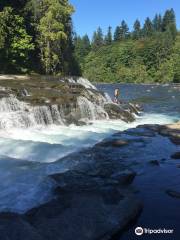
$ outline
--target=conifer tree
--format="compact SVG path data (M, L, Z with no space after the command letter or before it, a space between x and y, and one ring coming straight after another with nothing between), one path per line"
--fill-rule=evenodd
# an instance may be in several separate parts
M120 26L121 30L121 39L125 39L128 38L129 34L129 29L127 23L123 20L121 23L121 28Z
M114 41L119 41L121 37L121 35L120 37L121 31L120 26L117 26L114 33Z
M153 35L153 25L149 17L147 17L144 24L143 29L143 34L145 37L149 37Z
M139 39L141 35L141 25L139 20L137 19L134 24L133 29L134 29L133 32L133 38L135 39Z
M168 25L173 24L176 26L176 21L175 14L173 9L169 9L171 10L167 10L164 15L163 17L162 24L162 30L165 31L167 30L168 26Z
M99 47L100 47L104 45L104 41L102 29L99 27L95 33L94 31L92 42L92 46L93 50L95 50Z
M109 26L107 34L105 37L105 44L109 45L110 44L112 43L112 27Z

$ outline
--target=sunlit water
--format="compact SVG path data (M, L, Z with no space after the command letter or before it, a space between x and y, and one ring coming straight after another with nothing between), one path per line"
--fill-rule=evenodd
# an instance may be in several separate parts
M37 205L46 201L50 198L54 186L54 182L48 178L49 174L66 171L75 163L72 157L72 162L66 161L62 158L70 153L92 146L96 143L118 131L122 131L136 126L142 124L164 124L176 121L179 117L179 107L180 98L179 90L172 87L127 85L119 85L123 99L130 100L134 100L139 103L144 103L145 111L141 116L137 117L136 121L130 124L125 123L119 120L113 121L108 120L104 121L95 121L86 126L57 126L41 127L26 129L12 129L0 130L0 147L1 151L0 164L0 211L10 211L23 212ZM107 92L112 96L115 85L98 85L100 89Z

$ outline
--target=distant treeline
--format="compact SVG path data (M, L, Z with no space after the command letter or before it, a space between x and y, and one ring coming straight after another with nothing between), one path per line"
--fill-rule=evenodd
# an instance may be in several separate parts
M123 20L113 33L111 27L109 27L105 36L100 27L94 33L92 40L89 39L88 35L81 37L74 33L73 29L72 16L74 9L68 0L0 0L0 73L33 73L61 75L82 75L93 81L116 82L176 82L180 81L180 37L177 30L176 23L176 18L173 9L167 10L163 16L156 14L153 20L147 18L142 27L139 20L136 20L132 31L130 31L127 23Z
M100 27L94 33L92 40L90 41L87 35L82 37L78 36L75 39L75 54L81 67L82 74L91 80L101 82L180 82L180 36L177 31L175 14L173 9L171 9L166 11L164 15L156 14L152 21L148 16L142 26L138 18L134 23L133 30L130 32L127 23L123 20L120 25L116 27L116 28L113 34L111 26L105 35Z

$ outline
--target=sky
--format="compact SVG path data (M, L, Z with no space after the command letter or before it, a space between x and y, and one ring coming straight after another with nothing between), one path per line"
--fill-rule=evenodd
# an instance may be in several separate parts
M100 26L106 34L108 26L112 26L113 30L114 30L116 26L120 24L123 19L126 21L130 29L132 29L134 22L137 18L143 23L146 17L150 17L152 19L157 12L163 14L168 9L173 8L176 14L176 17L178 29L180 29L180 0L70 0L70 3L74 6L75 10L73 17L74 28L78 35L82 36L83 35L88 34L91 39L93 32Z

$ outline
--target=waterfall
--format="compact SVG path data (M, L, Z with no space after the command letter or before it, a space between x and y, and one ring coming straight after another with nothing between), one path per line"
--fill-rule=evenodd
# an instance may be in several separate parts
M105 111L101 105L98 105L88 100L87 98L81 96L79 97L78 98L78 104L80 111L81 115L81 119L88 120L93 120L104 119L108 119L108 115L106 111Z
M63 125L65 124L69 113L72 113L74 110L72 106L70 108L67 114L67 110L65 106L54 105L56 104L51 105L33 106L25 102L19 101L15 96L11 95L12 96L1 98L0 101L0 129L23 128L38 126L43 126L55 124L58 125ZM101 120L109 118L107 113L104 109L104 105L105 99L104 97L95 93L94 94L87 91L87 97L81 96L77 98L76 110L80 115L77 120ZM92 101L88 100L92 98Z
M113 102L111 98L107 92L104 92L104 95L107 101L107 102L112 103Z
M61 116L63 115L60 108L56 105L48 106L32 106L27 103L19 101L16 97L12 96L9 97L0 99L0 128L6 128L4 129L15 128L25 128L34 126L39 125L60 124L63 125L63 120Z

